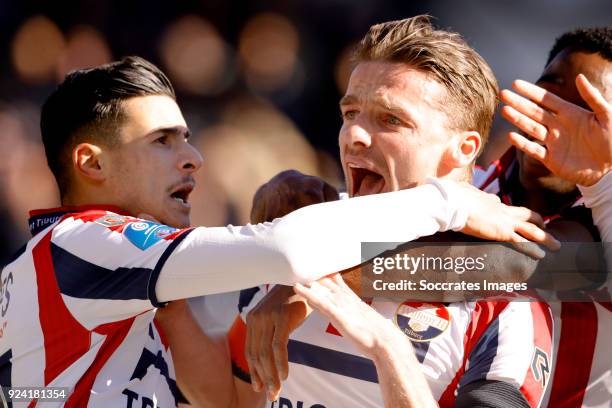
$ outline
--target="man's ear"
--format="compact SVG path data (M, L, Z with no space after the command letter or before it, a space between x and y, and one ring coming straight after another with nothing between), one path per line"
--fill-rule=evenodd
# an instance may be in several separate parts
M463 131L465 132L460 132L452 136L447 152L448 156L447 155L448 163L455 168L463 168L468 166L474 162L479 152L482 145L482 140L480 134L475 131Z
M100 160L101 159L102 149L95 145L88 143L81 143L74 148L72 154L72 161L77 173L90 181L104 181L105 179Z

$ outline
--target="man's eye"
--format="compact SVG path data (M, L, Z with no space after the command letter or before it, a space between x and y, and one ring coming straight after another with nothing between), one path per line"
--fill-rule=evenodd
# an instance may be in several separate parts
M401 125L402 123L402 121L398 118L392 115L391 115L386 118L387 123L391 124L392 125Z
M168 144L168 136L165 135L160 137L156 139L155 138L155 143L158 143L164 145Z
M355 119L356 115L357 115L357 111L353 110L351 110L344 112L342 115L343 119L347 120L351 120Z

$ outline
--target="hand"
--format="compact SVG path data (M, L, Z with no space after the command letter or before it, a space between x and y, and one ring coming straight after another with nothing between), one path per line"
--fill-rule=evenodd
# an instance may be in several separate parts
M260 187L254 196L250 218L252 223L258 223L272 220L283 216L295 210L310 205L330 201L338 200L339 196L338 191L333 187L318 177L305 175L295 170L288 170L278 174L265 184Z
M340 274L336 273L312 283L309 288L298 283L294 288L295 292L305 298L311 307L326 316L337 330L347 339L353 342L364 355L374 359L379 347L389 339L396 338L400 335L403 340L404 335L391 323L370 306L363 302L345 283Z
M461 183L460 186L463 190L462 195L468 202L470 213L465 226L461 231L466 234L493 241L514 243L519 250L539 259L544 255L534 246L524 244L530 241L543 245L552 250L560 249L560 243L550 234L542 230L545 228L543 218L537 213L525 207L508 206L502 203L496 195L483 192L467 183Z
M501 99L508 105L503 107L501 115L536 141L532 141L516 132L509 132L509 139L514 146L528 155L540 161L552 172L562 178L584 186L593 185L612 168L612 107L584 75L580 74L576 79L577 89L590 108L592 112L570 103L543 89L526 81L516 80L513 85L515 90L529 99L524 98L508 90L501 91Z
M292 287L276 285L269 292L249 313L246 320L247 328L245 351L254 391L259 392L265 386L268 399L277 400L281 387L281 381L288 377L288 360L287 345L290 334L305 320L312 310L301 297L295 294Z
M313 311L293 291L292 287L275 286L247 316L246 356L251 376L253 388L259 392L264 385L269 399L275 400L280 391L280 382L288 377L288 365L287 344L289 336L306 318ZM302 207L327 201L334 201L339 199L338 191L320 178L306 175L294 170L289 170L280 173L258 189L254 197L250 218L252 223L272 221Z

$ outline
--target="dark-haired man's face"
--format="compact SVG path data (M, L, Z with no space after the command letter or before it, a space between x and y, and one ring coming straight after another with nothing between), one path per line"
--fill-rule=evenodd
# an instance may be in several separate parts
M131 98L122 103L126 119L120 129L120 144L106 151L101 159L105 174L107 186L115 196L114 203L134 215L145 213L152 216L160 222L175 227L187 227L190 223L190 205L187 199L195 184L192 174L202 166L202 156L187 140L189 132L179 107L174 100L166 96L144 96Z
M580 73L584 74L603 94L607 101L612 102L612 63L596 53L587 53L566 48L555 57L547 66L536 84L541 87L576 105L589 109L586 103L579 94L575 84L576 76ZM575 184L554 175L538 161L520 152L516 152L520 167L520 180L522 185L529 190L543 189L563 194L572 192L575 188Z

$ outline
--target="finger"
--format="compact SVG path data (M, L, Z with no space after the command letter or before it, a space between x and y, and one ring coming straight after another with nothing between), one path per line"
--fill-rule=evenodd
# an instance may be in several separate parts
M331 275L329 275L329 277L337 286L348 288L341 274L339 273L335 273Z
M255 392L260 392L263 386L263 382L258 372L256 359L258 342L257 339L259 338L258 333L255 329L257 327L247 316L247 332L245 344L245 356L249 369L252 387Z
M599 119L604 115L608 117L612 114L612 107L605 99L597 88L592 85L585 75L579 74L576 79L576 86L581 96Z
M547 151L545 147L526 138L526 137L515 132L509 132L508 137L511 144L529 156L545 164L547 160Z
M327 183L324 183L323 188L323 193L325 202L330 201L335 201L339 199L339 194L336 188L333 187Z
M523 221L527 221L535 225L540 228L545 228L544 220L540 214L525 207L508 206L507 210L512 216L518 220Z
M535 259L543 259L545 256L545 252L541 249L539 245L532 242L511 242L512 246L517 250L522 253Z
M281 318L279 322L277 322L272 342L272 349L275 367L279 377L282 380L286 380L288 376L288 341L291 330L287 319Z
M299 294L304 297L313 308L317 310L325 316L330 319L331 322L339 331L341 328L335 325L340 322L338 316L342 314L339 311L334 305L329 296L329 291L321 286L317 282L313 282L310 288L305 287L299 283L295 285L294 290Z
M309 288L298 283L295 285L294 290L297 294L303 296L312 308L321 311L323 311L329 308L328 303L325 299L325 293L329 293L329 289L324 288L324 292L321 285L314 281Z
M519 222L514 230L518 233L523 237L531 241L542 244L548 248L553 251L560 249L561 243L549 233L528 222Z
M568 103L554 94L542 88L527 81L521 80L517 80L513 82L513 88L519 93L523 95L552 112L556 113L568 106Z
M358 295L348 286L343 277L341 273L336 273L331 275L330 274L329 278L334 284L337 290L339 290L348 293L349 295L353 295L358 298Z
M537 140L544 142L546 142L548 131L546 127L518 111L512 107L506 105L501 109L502 116L508 120L512 124L516 126L523 131Z
M280 391L280 380L274 364L272 345L274 333L274 324L268 320L262 320L262 324L260 324L260 333L255 351L256 355L254 359L255 361L255 369L261 381L262 381L269 400L274 400L274 396Z
M544 125L555 123L555 119L552 114L540 106L528 99L524 98L509 90L504 90L500 92L501 100L508 105L533 120Z

